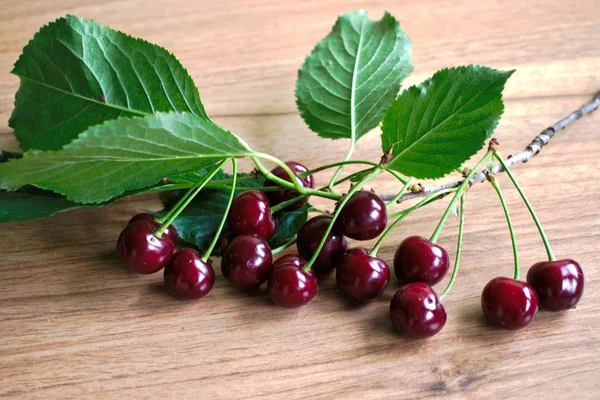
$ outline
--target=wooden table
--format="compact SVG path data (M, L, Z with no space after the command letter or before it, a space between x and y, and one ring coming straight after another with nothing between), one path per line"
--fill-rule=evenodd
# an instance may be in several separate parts
M515 333L488 328L482 319L479 296L483 287L492 277L512 274L512 254L502 211L489 184L475 186L469 194L463 262L457 284L444 303L450 319L441 334L427 341L408 341L392 331L387 306L398 284L391 283L382 299L361 307L349 306L340 296L332 279L321 285L319 293L309 306L290 311L272 305L264 295L250 296L234 289L218 274L214 290L200 302L180 302L162 290L162 275L136 276L124 269L115 257L114 243L126 220L139 209L159 209L159 201L153 197L123 201L104 209L72 211L43 221L1 226L2 260L0 268L0 396L20 398L274 398L423 398L437 396L453 398L600 398L600 277L598 272L600 231L599 185L600 118L600 111L560 132L539 157L514 169L547 229L557 256L577 258L587 273L586 293L577 310L558 314L541 312L530 327ZM7 125L19 79L8 73L22 48L42 24L68 13L92 19L165 46L177 55L198 84L208 113L262 151L311 165L342 158L347 142L321 140L308 130L296 112L293 91L297 70L318 39L328 33L338 13L367 6L372 18L380 18L385 6L398 18L413 41L415 71L408 84L418 83L441 67L473 63L517 70L505 90L506 111L497 132L504 154L520 151L539 131L589 100L600 87L600 13L597 0L565 1L441 1L352 2L314 1L291 2L253 1L237 2L155 1L3 0L0 15L0 148L14 150L18 148ZM544 258L544 249L527 212L504 176L501 177L517 229L524 269ZM430 235L445 206L442 201L409 218L379 253L390 262L396 245L408 234ZM380 154L378 132L373 132L360 142L356 157L376 160ZM440 243L453 251L456 238L456 221L448 223ZM394 182L382 180L376 185L389 193L398 189Z

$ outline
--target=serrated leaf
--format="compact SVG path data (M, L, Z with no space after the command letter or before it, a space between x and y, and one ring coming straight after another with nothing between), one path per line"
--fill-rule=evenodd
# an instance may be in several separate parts
M177 59L169 52L161 47L90 21L71 16L67 16L45 26L39 31L24 49L12 72L20 77L21 85L16 95L15 108L9 122L22 149L57 150L74 139L90 126L122 116L129 117L172 111L189 112L208 120L193 80Z
M386 167L406 175L423 179L434 179L439 178L459 167L482 148L486 140L490 138L504 110L502 94L505 83L514 71L501 71L479 66L467 66L440 70L429 79L418 85L408 88L392 103L387 111L382 124L382 148L385 154L393 145L392 158Z
M31 187L28 187L16 192L11 192L0 190L0 223L16 222L46 218L57 213L86 206L75 202L70 201L63 197L47 191Z
M388 105L397 96L401 82L412 72L411 42L394 17L386 12L380 21L369 20L365 10L341 15L330 33L316 45L299 71L296 87L296 95L298 110L309 127L320 136L333 139L348 138L354 143L361 137L379 124Z
M22 159L12 160L0 166L0 188L14 190L26 185L31 185L63 194L70 200L82 203L98 203L108 201L127 191L140 189L154 184L168 176L201 169L228 157L239 157L253 154L244 142L234 134L208 121L187 113L160 113L141 118L121 118L90 128L62 150L46 152L35 150L27 152Z

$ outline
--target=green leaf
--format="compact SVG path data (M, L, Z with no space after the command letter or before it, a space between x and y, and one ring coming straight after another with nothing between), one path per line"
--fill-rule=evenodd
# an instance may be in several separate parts
M70 201L63 197L47 191L31 187L26 187L16 192L0 191L0 223L16 222L46 218L57 213L86 206Z
M22 149L57 150L74 139L90 126L122 116L127 117L140 116L161 112L175 111L186 112L208 119L195 85L188 73L174 56L163 48L90 21L71 16L67 16L45 26L39 31L24 49L12 72L20 77L21 85L16 95L15 108L8 124L13 128Z
M341 15L330 33L317 44L299 71L296 87L296 94L298 110L309 127L320 136L333 139L350 138L353 144L361 137L379 124L388 105L397 95L402 81L412 72L411 42L394 17L386 12L380 21L369 20L365 10Z
M468 66L440 70L429 79L418 85L408 88L392 103L387 111L382 124L382 148L385 154L393 145L392 158L386 167L408 176L424 179L434 179L439 178L459 167L482 148L486 140L490 138L504 110L502 94L505 83L514 71L501 71L479 66Z
M169 176L203 168L228 157L248 156L253 154L244 142L234 134L208 121L187 113L160 113L141 118L121 118L92 127L60 151L46 152L35 150L27 152L22 159L12 160L0 166L0 189L14 190L26 185L32 185L62 194L70 200L82 203L98 203L108 201L127 191L136 190L150 186Z

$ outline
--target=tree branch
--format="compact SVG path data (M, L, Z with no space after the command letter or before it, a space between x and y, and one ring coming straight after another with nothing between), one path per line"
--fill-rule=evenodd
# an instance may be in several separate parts
M538 154L546 144L548 144L557 132L587 114L599 108L600 104L600 92L598 92L591 101L583 105L578 109L559 121L544 130L532 140L532 142L521 152L515 155L510 155L506 162L509 167L519 163L525 163ZM399 203L416 198L430 195L446 189L450 189L460 186L464 179L458 181L430 187L421 186L420 191L408 193L402 196L396 203ZM474 175L470 182L469 187L477 183L484 182L486 178L484 171L481 171ZM495 174L505 171L499 163L498 164L493 167L493 173ZM381 199L388 201L393 199L394 195L382 194Z

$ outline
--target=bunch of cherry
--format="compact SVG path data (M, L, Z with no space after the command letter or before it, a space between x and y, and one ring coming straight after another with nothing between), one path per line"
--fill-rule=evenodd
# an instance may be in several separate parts
M296 190L284 189L264 192L257 190L244 191L234 198L226 220L234 237L224 246L221 263L222 274L232 285L245 290L255 289L268 281L268 294L275 304L291 308L306 304L316 295L319 279L336 269L336 281L343 295L360 302L369 302L382 294L390 279L390 267L363 247L350 248L346 237L361 241L376 238L385 230L388 218L385 203L374 193L362 190L354 193L341 210L336 210L337 218L330 230L332 215L324 214L309 219L297 234L297 255L285 255L274 261L268 241L276 231L277 223L270 210L274 206L300 196ZM584 276L580 265L572 260L538 262L529 271L526 282L503 277L494 278L484 287L481 299L484 315L491 325L507 329L521 329L532 321L540 307L554 312L574 308L583 294ZM395 275L402 286L394 295L390 307L390 318L395 328L404 335L413 338L425 338L437 334L445 324L447 315L438 295L432 287L443 279L450 266L448 254L444 248L422 237L412 236L402 241L395 253L393 263ZM206 295L213 287L215 276L211 260L192 249L184 248L174 251L179 236L171 225L159 237L155 234L161 225L152 214L143 213L134 216L118 238L117 247L121 261L130 269L138 273L149 274L164 268L165 287L173 294L183 299L197 299ZM315 188L312 175L301 178L297 175L307 173L307 168L297 162L286 162L303 187ZM291 183L291 178L280 166L270 172ZM309 199L303 198L283 208L290 211L302 207ZM326 232L327 236L319 253L315 254ZM277 186L267 179L265 187Z

